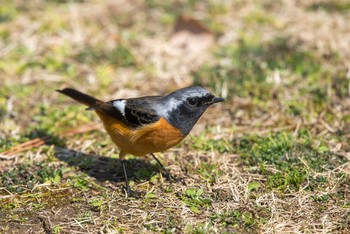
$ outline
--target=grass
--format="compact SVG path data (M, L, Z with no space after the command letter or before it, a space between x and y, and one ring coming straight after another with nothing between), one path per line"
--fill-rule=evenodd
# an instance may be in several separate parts
M97 232L106 233L156 232L163 233L321 233L346 233L350 231L349 155L350 149L349 73L346 61L350 60L349 5L346 1L334 0L327 1L309 0L297 3L290 1L279 1L272 5L269 1L249 1L229 3L224 1L130 1L126 2L104 1L32 1L5 1L0 7L0 153L36 138L43 138L46 143L10 156L0 156L0 233L20 233L24 232L47 233ZM98 117L90 111L54 91L64 87L74 87L104 100L118 98L164 94L177 88L194 84L202 86L227 99L224 103L210 108L185 140L172 150L158 154L161 161L175 176L186 183L167 181L156 161L150 157L140 158L129 156L126 165L131 186L141 194L140 198L125 198L123 175L116 148L99 125L87 127L90 123L99 123ZM215 38L209 48L194 52L171 44L173 26L180 15L186 15L197 19ZM86 129L81 132L76 130L82 126Z

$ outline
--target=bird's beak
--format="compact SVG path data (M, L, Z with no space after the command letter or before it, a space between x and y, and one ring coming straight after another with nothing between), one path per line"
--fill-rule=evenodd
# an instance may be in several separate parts
M226 99L222 98L215 97L212 101L207 104L211 105L215 103L222 102Z

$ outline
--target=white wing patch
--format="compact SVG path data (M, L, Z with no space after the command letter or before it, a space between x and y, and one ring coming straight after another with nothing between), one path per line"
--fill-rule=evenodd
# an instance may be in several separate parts
M118 100L113 102L113 106L117 108L122 114L125 118L125 110L126 100Z

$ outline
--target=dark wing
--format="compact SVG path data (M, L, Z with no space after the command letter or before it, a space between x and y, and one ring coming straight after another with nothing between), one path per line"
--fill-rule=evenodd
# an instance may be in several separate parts
M135 128L140 127L144 125L156 122L160 119L155 110L151 106L152 101L154 101L160 97L156 96L150 96L148 97L137 98L127 99L118 99L107 102L96 103L96 105L90 106L90 109L98 110L122 122L128 126ZM125 101L125 105L121 106L115 105L115 103Z
M118 120L124 122L122 123L127 123L127 122L123 114L119 109L114 106L112 102L104 102L100 101L102 102L97 102L94 104L88 107L87 110L96 110L104 113Z
M152 107L151 103L159 98L158 96L154 96L150 97L147 97L131 99L128 99L125 106L125 117L130 124L134 127L138 127L156 122L160 119L160 117Z

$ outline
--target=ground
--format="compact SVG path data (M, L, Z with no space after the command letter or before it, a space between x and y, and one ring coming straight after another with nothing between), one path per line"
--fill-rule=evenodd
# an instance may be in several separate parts
M198 1L123 0L3 1L0 7L0 170L0 233L287 233L350 233L350 23L350 3L346 0L284 0L272 1L264 0L230 1L220 0ZM161 94L189 85L200 85L225 98L226 102L211 107L184 141L172 149L157 155L171 173L186 183L167 181L160 168L151 157L139 158L129 155L127 168L132 188L141 193L140 197L126 198L118 151L107 136L95 114L54 90L66 87L72 87L96 96L103 100Z

